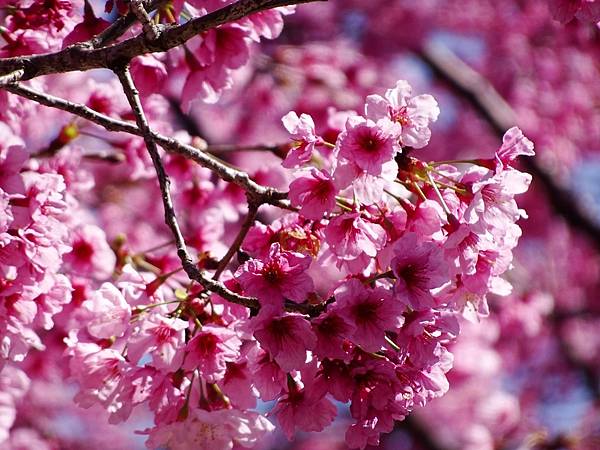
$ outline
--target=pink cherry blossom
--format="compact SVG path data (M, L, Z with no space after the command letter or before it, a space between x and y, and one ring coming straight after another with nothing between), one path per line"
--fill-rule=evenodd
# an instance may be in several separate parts
M290 185L289 197L292 205L300 207L299 213L303 216L309 219L318 220L322 218L326 212L331 212L335 207L335 198L337 191L335 183L326 171L319 171L312 169L309 176L301 177L296 178Z
M303 366L307 356L307 350L312 350L316 344L316 337L312 330L308 321L300 315L288 314L275 314L274 308L265 308L254 321L253 326L255 336L263 348L269 352L272 357L284 371L288 372Z
M132 362L137 362L147 353L151 353L153 366L159 369L163 369L175 371L180 367L183 361L183 354L182 349L185 345L184 334L189 325L185 321L175 318L169 318L156 314L152 314L148 317L143 319L142 323L134 332L128 342L128 356Z
M446 281L446 270L441 248L432 242L425 242L419 243L417 235L413 233L407 233L394 244L394 252L396 256L391 261L392 270L396 278L394 286L394 297L400 302L416 310L422 310L434 307L436 302L430 290L439 287Z
M72 272L82 276L89 276L103 281L111 276L113 272L116 259L114 254L107 243L106 236L100 228L92 225L84 225L74 230L72 236L72 244L73 250L69 253L65 255L64 260Z
M402 145L419 149L427 145L431 135L429 127L431 123L436 121L440 112L437 102L431 95L425 94L412 97L412 87L404 80L399 80L394 88L387 91L384 98L378 95L371 95L367 97L365 112L366 117L372 120L380 120L386 117L402 126L401 139Z
M298 167L310 160L315 149L315 147L323 142L321 138L315 134L315 125L311 116L307 114L301 114L299 117L293 110L282 118L282 122L287 130L291 135L293 140L291 149L282 164L286 168Z
M186 346L187 354L184 364L184 368L191 370L197 369L201 376L211 382L214 382L223 378L226 370L226 363L235 361L239 356L241 341L235 332L226 328L207 325L192 338Z
M116 336L121 336L128 328L129 320L131 317L131 308L127 303L123 295L116 286L111 283L103 283L99 290L92 293L91 297L81 305L90 314L90 319L86 327L89 333L96 338L106 339Z
M359 116L355 116L348 119L345 130L338 139L339 155L354 163L363 170L372 175L381 175L383 164L392 160L394 156L400 149L397 141L400 135L401 126L385 118L376 122Z
M287 393L281 397L272 412L276 417L288 439L293 439L296 429L304 431L321 431L333 421L337 413L336 408L332 402L325 397L327 393L324 385L316 382L316 363L312 362L302 370L303 388L301 389L296 382L288 382L289 388Z
M372 258L376 256L378 251L384 248L386 241L386 237L385 230L378 224L365 220L360 213L354 212L342 214L332 219L324 231L325 240L329 245L333 254L342 262L347 261L358 261L361 266L367 258Z
M354 332L347 337L366 351L375 352L380 350L385 344L385 332L394 330L402 326L404 320L402 314L404 307L393 299L389 291L382 288L366 288L359 280L353 279L346 282L335 292L336 302L332 310L336 312L350 323L354 324L355 328Z
M354 333L355 327L354 323L350 321L348 317L342 315L334 310L322 315L313 321L313 330L317 338L317 343L314 350L315 354L321 358L344 359L348 356L344 348L345 341L351 337Z
M157 448L165 446L174 450L186 450L190 448L204 448L218 450L231 450L236 444L245 448L251 448L273 430L274 426L265 418L257 413L232 409L224 409L212 411L207 411L196 408L186 420L158 426L145 432L150 435L146 445L150 448Z
M295 252L281 251L280 244L272 244L269 255L265 262L258 260L250 260L238 269L235 276L245 292L256 297L264 304L280 305L284 298L299 302L305 301L306 297L314 288L312 279L306 272L311 262L311 257Z
M253 381L259 391L261 398L267 401L277 398L286 384L286 374L281 368L275 360L273 360L269 352L257 346L253 351L253 359L252 363Z

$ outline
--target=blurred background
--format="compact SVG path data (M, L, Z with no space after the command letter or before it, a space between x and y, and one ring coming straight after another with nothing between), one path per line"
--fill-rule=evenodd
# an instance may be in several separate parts
M168 77L160 91L172 100L169 105L156 104L156 116L168 116L175 130L180 128L215 145L279 146L290 140L280 121L289 110L311 114L317 124L327 124L330 105L342 111L361 109L367 94L382 94L399 79L408 79L416 94L432 93L440 104L441 117L432 127L431 144L413 155L424 160L489 158L499 148L504 131L517 124L534 143L537 156L521 163L520 169L533 174L532 189L518 201L529 217L519 222L523 232L508 279L514 287L510 296L489 298L490 316L477 323L463 322L461 336L451 348L454 358L449 392L397 424L395 431L384 438L378 448L392 450L599 450L600 446L600 32L593 16L557 17L558 0L333 0L299 6L294 15L287 16L281 37L252 47L249 64L233 72L234 83L215 105L195 101L189 110L179 105L185 75ZM51 430L73 449L102 448L114 450L143 448L144 437L132 438L132 431L149 425L148 418L141 412L126 427L98 426L101 412L66 406L77 390L73 386L59 387L60 375L48 384L36 384L28 395L34 404L47 404L47 410L38 409L36 420L30 410L14 426ZM149 163L123 144L128 160L125 166L97 169L104 209L98 211L109 239L115 239L124 228L136 227L140 241L154 234L149 223L162 223L161 208L146 185L129 183L119 192L110 187L121 171L147 170ZM344 431L350 420L345 405L339 405L341 418L321 434L299 434L292 443L280 435L260 444L264 450L345 450ZM279 157L263 151L231 154L224 151L218 155L248 170L257 181L284 189L289 185ZM17 429L11 449L36 449L32 436L24 433L20 442ZM119 199L148 207L122 214L128 205L110 206ZM75 95L81 79L72 74L70 89ZM34 355L25 363L33 371L40 362ZM105 2L95 2L94 8L100 16ZM50 130L33 133L43 142ZM569 1L574 5L584 5L587 1ZM61 409L58 418L48 415ZM56 336L57 349L63 336ZM115 14L102 17L114 20Z

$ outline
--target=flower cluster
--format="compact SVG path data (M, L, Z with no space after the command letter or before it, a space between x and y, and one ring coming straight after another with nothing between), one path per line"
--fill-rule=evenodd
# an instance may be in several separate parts
M445 393L448 387L445 375L453 361L445 346L458 334L457 312L472 320L488 313L486 297L489 293L507 295L511 286L500 276L508 269L521 229L514 223L525 213L517 207L514 196L527 190L531 177L511 167L517 155L533 155L533 146L516 127L508 131L499 150L489 159L470 164L458 161L455 165L422 162L409 154L426 145L430 137L429 125L437 119L440 110L431 95L412 96L410 85L402 80L384 96L368 96L364 115L348 113L334 143L317 134L312 117L291 112L282 120L294 139L284 165L298 169L290 187L290 202L300 210L275 224L252 229L244 246L251 258L236 270L235 279L244 294L257 297L261 305L258 315L250 320L250 330L272 365L269 392L279 400L273 412L290 438L296 429L316 432L332 422L337 413L330 400L349 402L354 422L345 437L351 448L377 444L381 432L388 432L415 407ZM320 311L305 315L286 311L287 305L305 301Z
M257 299L259 308L253 311L185 281L171 256L155 257L152 252L134 252L121 242L108 249L104 233L86 221L62 221L69 233L55 258L54 276L65 282L36 295L36 306L48 321L73 296L59 320L66 339L69 377L80 385L74 401L82 407L100 406L113 424L127 421L141 404L154 414L154 425L146 430L148 447L228 449L235 445L252 448L274 429L272 422L255 411L259 400L276 402L270 413L290 439L298 431L323 431L339 414L335 402L348 403L353 421L346 433L347 444L355 449L374 444L413 410L448 391L446 375L454 360L447 347L459 333L459 315L474 320L487 314L486 295L510 293L510 285L500 277L509 266L520 231L515 222L524 215L513 198L527 189L531 177L511 167L517 155L533 155L532 145L516 127L506 133L502 146L487 159L441 164L421 161L412 155L430 141L430 127L440 112L431 95L413 95L407 82L401 81L382 96L368 96L363 114L332 111L326 134L319 133L311 116L290 112L283 120L293 139L283 165L290 168L289 201L297 211L281 216L269 224L254 223L241 245L244 261L221 274L228 290ZM208 271L214 270L213 257L224 254L223 246L216 246L228 224L238 220L243 196L208 182L208 175L173 157L166 161L177 182L177 202L187 210L203 209L202 221L190 214L181 215L194 247L203 252L198 264ZM55 197L40 210L51 217L68 207ZM7 186L26 178L27 171L5 170ZM72 169L62 167L71 187L82 186ZM14 241L20 234L12 221L4 235ZM15 210L15 192L6 188L9 211ZM41 165L36 178L50 177L51 166ZM22 291L16 304L27 301ZM56 238L66 233L46 232ZM27 325L21 313L18 323Z
M414 95L410 84L402 79L382 95L362 95L386 78L376 76L380 63L363 62L347 41L332 49L319 44L285 50L251 60L261 69L250 75L251 44L279 35L284 15L294 12L293 6L268 10L211 28L169 52L136 56L130 66L151 128L176 137L179 142L211 151L210 145L175 126L168 103L182 117L196 99L215 103L237 75L253 87L247 98L260 114L249 114L235 102L227 103L239 141L269 128L272 115L295 109L282 118L290 142L273 146L278 168L246 170L255 182L288 190L279 197L282 212L263 205L255 216L252 193L223 180L249 180L244 173L216 181L216 171L201 167L181 155L161 154L171 185L178 222L197 267L210 282L201 285L187 278L165 223L153 166L143 138L109 134L102 128L57 112L48 113L1 91L0 134L0 433L0 450L17 448L24 442L44 448L81 448L82 443L48 431L55 424L32 409L55 411L64 398L47 398L39 392L57 391L66 378L78 385L75 404L88 410L88 422L133 423L139 410L152 413L152 424L142 431L149 449L223 449L261 447L277 425L290 440L299 432L321 432L333 423L343 404L350 406L345 441L352 449L374 445L410 413L449 391L448 372L465 347L452 346L466 320L475 323L489 314L488 295L510 295L512 285L504 278L522 231L516 222L526 216L514 199L528 189L532 177L515 168L517 157L534 155L533 145L516 126L507 131L499 148L486 158L435 162L422 157L441 110L432 94ZM108 25L87 2L20 0L5 2L2 56L38 53L90 39ZM69 89L52 77L34 82L116 120L133 119L118 83L69 73ZM152 14L152 22L184 22L235 3L231 0L194 0L162 3ZM298 102L293 108L278 96L292 85ZM106 8L128 13L128 2L108 0ZM137 21L119 40L144 32ZM263 67L268 66L280 79L268 81ZM485 397L477 390L471 394L473 404ZM90 437L103 443L99 426ZM207 124L217 110L207 106ZM245 167L243 158L227 161ZM494 398L499 409L506 398Z
M22 361L30 348L43 349L43 344L34 329L41 328L48 330L54 326L53 318L71 298L71 281L59 272L63 257L72 250L66 222L69 209L65 197L66 186L62 176L55 173L40 173L35 170L28 170L25 165L28 155L23 142L6 126L1 124L2 143L0 147L0 206L2 211L0 225L0 367L7 361Z

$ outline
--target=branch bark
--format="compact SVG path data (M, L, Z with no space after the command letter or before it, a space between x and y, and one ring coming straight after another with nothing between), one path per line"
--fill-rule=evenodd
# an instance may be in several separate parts
M181 260L182 266L189 278L199 283L205 288L217 292L230 301L252 308L259 308L258 299L240 296L229 290L223 285L215 280L211 280L197 267L187 249L185 241L178 222L170 191L170 180L162 163L154 137L144 112L139 95L130 73L128 65L124 66L115 70L131 107L135 115L138 128L142 135L156 171L163 202L166 223L174 237L178 256Z
M192 146L150 130L150 134L153 140L168 152L181 155L213 171L224 181L232 182L246 191L255 201L288 209L289 205L283 200L287 197L287 193L268 187L259 184L250 179L246 173L231 167L217 158L202 151ZM9 85L4 88L12 93L29 99L46 106L63 110L84 118L103 127L108 131L129 133L137 136L144 137L144 133L134 124L104 115L84 105L68 101L33 89L23 85Z
M249 199L248 204L248 213L234 241L229 248L225 256L220 261L213 277L213 279L218 280L220 276L236 253L240 248L247 234L254 223L258 213L259 205Z
M137 19L134 13L132 12L120 17L107 28L89 41L87 44L94 48L98 48L103 47L122 36L135 22ZM148 13L153 11L158 8L160 4L166 0L153 0L147 5L146 10Z
M137 20L141 23L145 36L147 40L152 41L156 40L160 35L159 30L153 22L145 8L143 0L130 0L130 11L136 16Z

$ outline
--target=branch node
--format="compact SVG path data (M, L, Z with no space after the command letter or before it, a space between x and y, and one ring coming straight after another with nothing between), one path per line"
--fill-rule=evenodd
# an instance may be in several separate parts
M153 41L157 40L160 36L160 31L158 27L154 24L151 18L145 8L143 0L131 0L130 7L131 12L133 13L141 24L145 36L149 41Z

